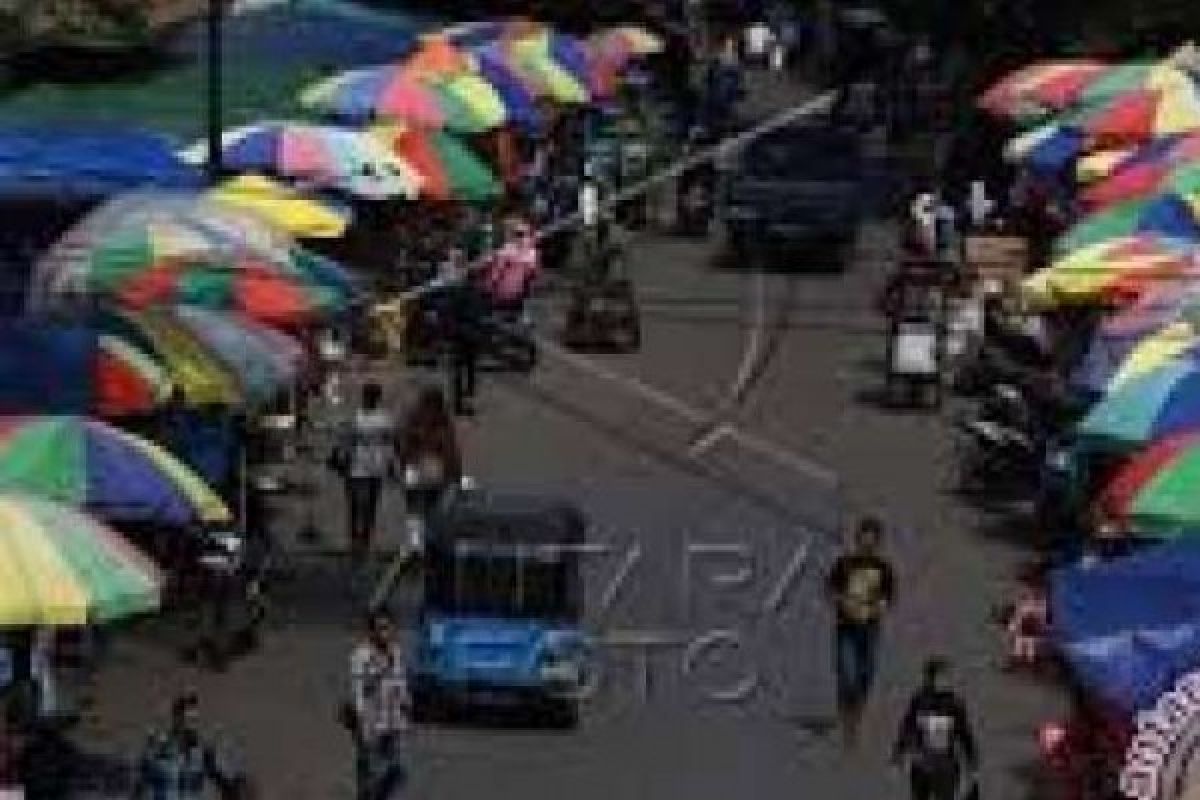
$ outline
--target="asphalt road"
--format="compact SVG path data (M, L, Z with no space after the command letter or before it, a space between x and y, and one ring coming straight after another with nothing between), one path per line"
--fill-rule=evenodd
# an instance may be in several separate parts
M870 307L896 243L891 224L875 219L863 227L852 266L844 273L820 272L814 255L791 274L756 275L721 263L719 236L704 242L644 232L631 241L632 269L644 307L644 347L633 356L576 357L549 350L533 378L489 377L477 417L463 425L469 469L485 486L557 492L582 505L592 521L591 539L606 549L588 563L589 627L607 646L601 690L587 704L579 731L547 732L482 724L420 729L410 742L411 797L687 798L902 797L904 781L885 764L892 733L922 660L932 651L951 655L974 715L984 755L984 794L996 798L1038 797L1029 780L1036 725L1056 710L1053 691L998 673L999 635L986 621L990 606L1001 599L1022 549L946 491L954 452L944 416L885 411L876 400L881 380L882 326ZM178 687L199 687L209 721L242 756L270 800L324 800L350 796L350 745L333 720L355 622L337 559L298 556L295 581L281 588L265 647L220 676L197 673L178 664L176 627L153 624L118 639L97 686L94 731L107 749L130 753ZM890 526L887 546L899 573L899 605L888 626L877 693L859 751L845 754L832 731L831 623L818 589L843 525L862 512L881 514ZM800 99L797 86L760 84L752 97L762 111ZM314 507L319 526L335 534L341 527L341 498L329 491ZM397 612L408 619L414 603L408 589L396 601ZM402 375L396 382L401 398L421 376ZM389 537L401 507L388 497Z

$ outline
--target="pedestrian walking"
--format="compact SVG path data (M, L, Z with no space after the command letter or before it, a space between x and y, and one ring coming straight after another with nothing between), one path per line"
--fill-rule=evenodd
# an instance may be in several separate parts
M853 549L837 559L829 575L827 589L835 610L835 651L839 713L845 745L852 746L857 743L859 724L876 672L878 645L882 620L895 601L894 580L892 567L879 553L883 530L882 524L874 518L865 518L858 524Z
M447 490L462 481L462 467L461 454L453 421L449 413L444 393L438 387L427 387L421 393L406 422L399 448L399 463L403 471L407 513L406 527L408 531L410 548L415 554L423 551L425 527L429 515L439 504Z
M450 248L446 258L439 268L437 302L445 340L449 350L447 362L447 381L455 414L465 417L474 413L473 403L477 390L477 377L479 354L484 334L483 330L486 301L467 265L464 251L459 248Z
M392 621L380 610L372 610L367 616L365 638L353 648L350 660L350 702L343 720L353 736L356 753L357 799L362 800L385 800L393 796L401 787L406 777L400 754L401 738L409 728L411 700L407 684L403 654L396 639Z
M172 704L170 721L166 731L151 733L139 760L132 796L134 800L200 800L209 796L208 788L213 786L223 800L232 800L245 796L245 784L220 758L216 747L200 734L199 697L194 693L188 692L178 697Z
M383 395L382 388L378 383L368 382L362 387L360 404L351 417L331 458L333 468L343 476L348 510L348 534L352 566L358 567L362 565L370 551L385 478L391 469L394 452L395 426L392 416L382 405Z
M912 697L900 725L892 756L893 763L899 767L908 762L912 800L958 800L965 781L968 797L977 796L977 779L978 757L975 741L964 703L947 683L949 664L940 658L930 658L925 665L923 683Z

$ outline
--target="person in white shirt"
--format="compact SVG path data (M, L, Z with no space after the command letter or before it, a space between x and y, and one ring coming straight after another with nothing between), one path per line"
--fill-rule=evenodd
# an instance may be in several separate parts
M353 649L350 658L350 699L346 724L353 736L356 752L357 798L373 800L392 797L404 781L405 775L400 755L401 738L409 729L412 704L407 681L403 652L397 642L392 622L383 611L372 610L367 617L365 638Z
M766 66L770 50L775 42L775 36L769 25L764 21L757 21L745 28L743 46L745 54L745 59L748 65L756 67L762 67Z
M382 387L376 383L366 383L362 389L361 405L355 411L332 456L334 469L341 473L345 482L348 511L351 560L359 566L369 553L382 493L383 482L392 468L395 450L395 425L392 415L382 407Z

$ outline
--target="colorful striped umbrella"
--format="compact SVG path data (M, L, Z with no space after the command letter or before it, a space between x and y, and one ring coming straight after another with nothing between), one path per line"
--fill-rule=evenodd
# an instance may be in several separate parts
M111 529L73 509L27 495L13 493L0 495L0 581L0 627L81 626L102 623L159 609L164 578L156 566Z
M223 163L229 169L241 172L258 172L302 181L313 187L334 189L367 199L416 198L420 185L410 168L402 161L378 147L373 139L356 130L334 126L287 122L272 122L230 130L223 135ZM184 158L202 162L207 153L207 144L201 143L184 152Z
M1200 531L1200 433L1192 431L1163 439L1134 457L1121 467L1101 493L1099 501L1107 512L1129 523L1128 527L1136 534L1172 538Z
M504 191L502 183L484 162L456 137L440 132L399 129L395 127L380 126L373 132L414 166L422 176L427 195L434 199L445 201L457 198L473 203L485 203L500 197Z
M217 203L259 217L288 234L300 238L336 239L343 236L351 223L354 212L347 207L338 207L314 196L299 192L277 181L258 175L244 175L230 179L208 193L208 197Z
M1195 259L1197 245L1193 242L1146 235L1132 235L1106 239L1074 251L1026 279L1022 286L1024 295L1032 302L1044 307L1067 305L1121 305L1133 302L1145 292L1165 284L1183 286L1200 278Z
M24 492L88 511L108 520L147 521L176 526L203 523L222 524L231 521L230 512L218 496L188 467L154 443L94 419L76 416L0 416L0 491Z
M197 194L144 193L120 197L100 207L72 228L36 263L30 291L30 307L37 312L69 300L89 301L93 294L111 295L144 278L147 273L197 272L230 278L243 269L257 273L265 270L275 273L300 286L330 287L343 295L353 295L358 287L350 275L343 269L296 246L293 240L258 216L245 213Z
M1056 254L1065 255L1115 239L1120 239L1147 234L1153 237L1194 242L1200 239L1200 198L1194 199L1175 194L1165 194L1116 204L1084 216L1056 240L1054 247Z
M1200 372L1187 362L1172 362L1149 373L1136 377L1107 395L1090 410L1077 429L1081 442L1100 448L1127 451L1149 442L1200 427Z

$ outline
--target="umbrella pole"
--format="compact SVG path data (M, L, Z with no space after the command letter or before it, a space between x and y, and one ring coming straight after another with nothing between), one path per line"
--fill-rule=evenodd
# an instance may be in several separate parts
M208 0L207 33L208 79L207 127L208 173L211 181L215 184L222 172L223 65L223 26L226 0Z

